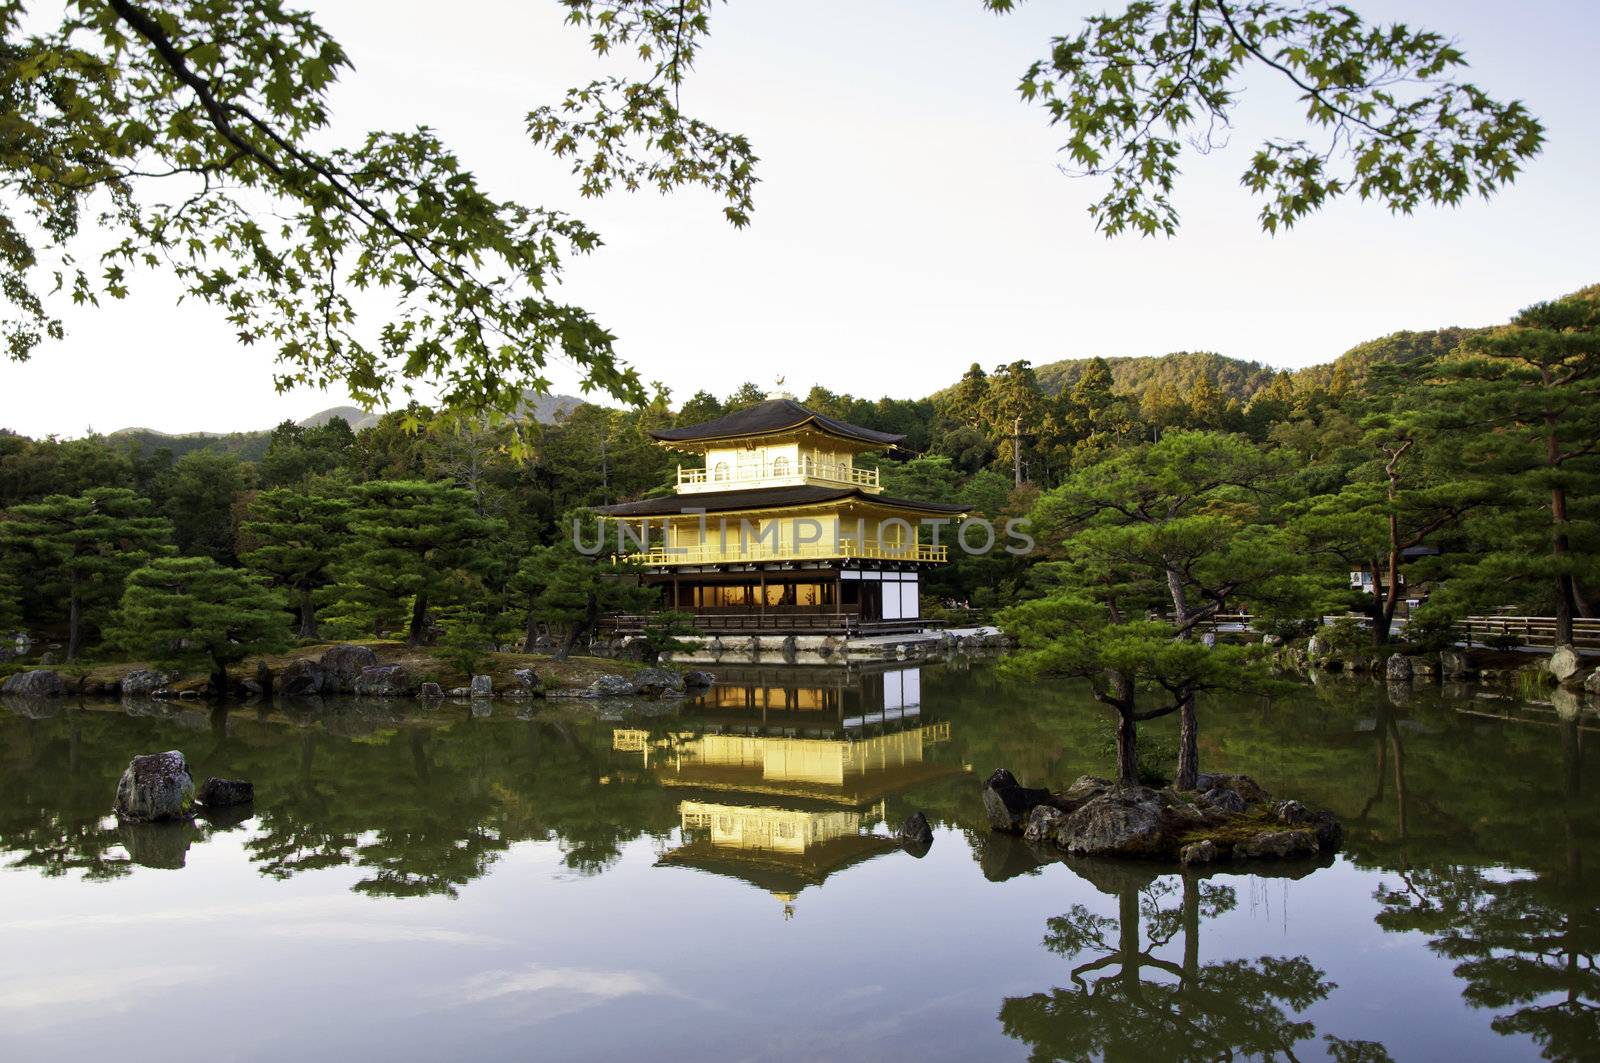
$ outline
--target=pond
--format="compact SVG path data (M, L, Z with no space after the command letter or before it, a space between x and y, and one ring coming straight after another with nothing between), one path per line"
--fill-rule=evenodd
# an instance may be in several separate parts
M1110 763L1105 717L1080 690L1011 684L987 664L947 664L861 674L838 669L725 671L719 686L689 703L493 703L204 706L73 701L0 710L0 1057L11 1059L333 1058L766 1059L1581 1059L1600 1055L1600 869L1588 868L1600 830L1600 758L1584 755L1600 721L1476 689L1396 688L1338 679L1271 702L1218 699L1202 706L1202 767L1253 774L1269 791L1334 809L1348 825L1346 851L1326 866L1298 864L1189 876L1142 864L1043 860L1020 841L986 830L979 785L990 769L1006 765L1026 784L1061 787ZM257 802L239 821L121 828L108 814L118 775L135 753L182 749L196 774L253 779ZM935 826L933 847L919 858L889 840L895 824L919 809ZM1155 751L1173 739L1167 719L1145 729Z

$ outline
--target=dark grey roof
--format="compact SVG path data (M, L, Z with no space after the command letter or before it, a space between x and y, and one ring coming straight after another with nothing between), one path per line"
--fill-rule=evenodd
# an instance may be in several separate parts
M812 485L792 486L674 495L592 508L602 516L629 516L640 517L677 515L689 511L702 509L707 513L787 507L835 501L851 498L889 507L954 514L966 511L964 506L900 499L882 495L872 495L855 488Z
M663 442L685 442L768 434L798 427L812 421L818 428L830 434L880 446L888 446L899 442L905 438L903 434L884 433L849 424L813 411L790 399L771 399L698 425L649 432L652 437Z

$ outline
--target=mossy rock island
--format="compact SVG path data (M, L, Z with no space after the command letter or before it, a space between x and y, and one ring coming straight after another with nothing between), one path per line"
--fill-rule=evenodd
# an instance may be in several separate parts
M986 780L982 797L993 830L1022 835L1029 844L1076 856L1123 857L1175 861L1187 865L1232 860L1327 858L1339 850L1343 837L1343 826L1330 811L1309 809L1296 800L1276 800L1246 775L1202 774L1194 790L1116 784L1101 777L1084 775L1061 793L1021 786L1007 769L998 769Z

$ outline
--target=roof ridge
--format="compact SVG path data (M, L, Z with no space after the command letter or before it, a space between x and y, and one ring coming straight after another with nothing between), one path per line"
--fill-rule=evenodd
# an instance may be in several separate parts
M816 411L791 398L772 398L722 415L696 425L649 431L650 436L660 442L687 442L772 434L801 427L808 422L814 422L828 434L880 446L891 446L905 438L903 434L881 432L855 425Z

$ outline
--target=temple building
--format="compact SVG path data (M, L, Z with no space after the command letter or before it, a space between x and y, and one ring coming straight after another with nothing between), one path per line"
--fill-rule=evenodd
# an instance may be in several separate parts
M627 556L644 568L643 580L660 587L667 606L695 616L697 627L704 632L887 633L919 629L921 572L948 559L948 546L965 511L961 506L884 496L876 469L855 466L860 454L892 447L905 437L855 426L815 412L790 399L772 399L699 425L651 432L658 445L704 459L700 467L678 467L676 494L597 508L596 513L622 523L634 548Z

